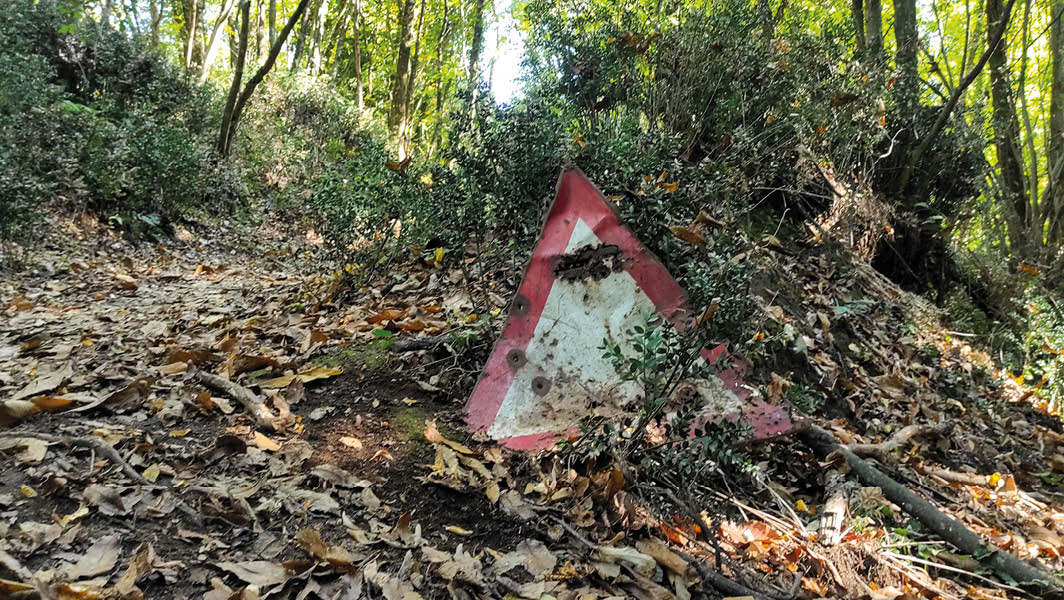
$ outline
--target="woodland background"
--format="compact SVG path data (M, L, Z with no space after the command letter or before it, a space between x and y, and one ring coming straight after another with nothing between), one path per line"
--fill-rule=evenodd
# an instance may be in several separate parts
M955 331L972 336L1015 377L1055 406L1063 395L1064 301L1064 3L1052 0L895 1L810 2L790 0L634 1L466 0L17 0L0 13L0 232L9 269L32 250L51 214L87 214L132 238L163 239L181 228L233 224L247 232L270 218L322 237L321 270L334 276L336 293L356 288L412 252L428 256L474 245L483 256L517 266L530 249L561 164L577 164L616 202L629 223L703 305L716 297L738 308L720 335L739 341L756 334L743 323L744 272L728 260L733 237L773 246L845 244L902 287L925 295L945 310ZM524 44L521 92L500 104L489 84L506 35ZM711 217L711 227L689 225L702 210Z

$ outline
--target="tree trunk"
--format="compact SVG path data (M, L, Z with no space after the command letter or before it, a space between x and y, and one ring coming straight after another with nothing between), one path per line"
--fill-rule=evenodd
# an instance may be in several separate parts
M1050 50L1052 65L1051 95L1047 160L1048 182L1047 189L1043 199L1042 222L1048 221L1049 225L1047 235L1048 241L1054 245L1064 242L1064 202L1064 2L1056 1L1051 6Z
M406 125L400 135L400 142L403 147L402 154L406 154L409 150L412 137L410 129L411 123L411 104L416 86L418 71L420 50L424 18L425 0L421 0L420 5L413 52L411 56L410 73L406 88L406 95L404 100L402 120Z
M263 15L264 7L262 0L256 0L255 21L255 56L256 60L260 59L262 55L262 49L264 17Z
M264 63L255 73L244 87L235 104L227 130L223 129L223 134L225 138L225 150L223 156L228 154L233 137L247 103L257 87L261 83L272 68L294 26L305 12L309 0L301 0L285 26L280 32ZM246 31L242 36L246 46ZM223 117L223 126L227 125Z
M441 29L437 43L436 54L436 88L435 121L430 143L434 147L438 147L440 143L441 131L443 119L444 81L442 62L444 49L448 45L451 30L449 20L449 1L443 0L443 12Z
M399 140L399 148L400 160L405 159L402 137L407 125L406 121L406 103L410 81L411 50L413 42L413 34L414 0L399 0L399 14L397 34L398 43L397 50L397 59L395 80L392 92L392 100L389 121L390 126L396 129Z
M110 28L110 23L112 11L112 0L103 0L102 4L101 13L101 24L105 27Z
M899 76L895 86L896 97L903 122L907 125L914 123L916 110L919 99L921 82L919 73L918 60L919 39L917 28L916 0L894 0L896 59Z
M250 16L250 0L242 0L240 7L239 20L240 22L238 48L235 59L234 72L223 113L217 146L217 150L222 157L227 156L230 148L231 128L236 103L238 99L241 87L248 39Z
M866 0L864 9L865 23L865 35L867 54L867 58L877 62L883 60L884 44L882 26L882 11L881 0Z
M989 66L991 89L992 120L995 150L1000 171L1001 192L1004 203L1003 209L1009 229L1010 245L1016 249L1026 244L1026 227L1027 199L1025 194L1023 160L1020 144L1020 129L1009 79L1007 45L1004 35L990 51ZM1010 15L1006 14L1001 0L986 0L988 32L995 29L993 25L1007 21Z
M483 35L484 21L483 17L484 9L484 0L476 0L473 17L473 33L472 44L470 49L468 75L469 75L468 88L467 92L471 102L471 106L475 105L477 92L480 82L479 64L483 43Z
M159 27L161 20L162 12L157 0L151 0L149 5L151 16L151 32L152 48L157 49L159 45Z
M356 87L357 103L360 113L364 107L361 56L360 24L361 16L361 0L354 0L353 30L354 60L354 73L356 81Z
M855 31L855 40L857 48L857 56L864 57L867 52L867 48L865 32L865 28L864 5L863 0L851 0L851 14Z
M276 0L268 0L268 36L270 48L272 48L276 39Z
M914 191L906 191L916 167L944 129L947 122L968 88L978 77L989 60L991 54L1003 39L1008 23L1008 18L1015 0L1009 0L1004 12L1007 19L998 23L988 23L988 46L976 62L957 85L949 99L939 111L936 120L929 131L921 136L919 144L911 151L901 174L895 182L895 194L905 196L909 207L926 199L926 191L930 178L928 170L919 180Z
M233 0L225 0L219 16L213 27L206 47L200 72L199 80L200 86L206 81L213 61L214 55L213 51L220 35L218 35L228 19L230 13L235 5Z
M300 31L297 40L292 61L290 68L292 72L298 72L301 67L301 63L305 48L308 35L308 26L311 26L304 20L300 25ZM318 2L325 1L323 0L315 0Z
M191 70L193 53L196 42L196 32L198 25L197 19L198 17L198 6L196 0L191 0L191 7L190 14L186 13L185 17L187 26L187 34L186 47L185 66L186 70Z
M325 23L327 16L329 5L328 0L321 0L317 7L313 29L310 57L310 61L311 73L316 75L320 73L322 61L322 46L324 38Z

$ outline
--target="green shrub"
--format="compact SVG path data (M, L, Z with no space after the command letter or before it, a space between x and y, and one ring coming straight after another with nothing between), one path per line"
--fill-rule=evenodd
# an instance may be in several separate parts
M227 203L238 194L226 167L218 165L212 150L220 104L211 90L192 86L176 66L118 32L100 28L92 21L83 21L54 0L20 1L11 3L0 15L0 218L0 238L25 240L32 224L47 204L68 211L91 210L133 229L153 229L170 219L209 209L212 202Z

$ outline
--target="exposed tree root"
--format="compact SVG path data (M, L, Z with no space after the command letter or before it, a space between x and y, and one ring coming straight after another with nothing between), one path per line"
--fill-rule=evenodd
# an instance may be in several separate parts
M992 544L987 543L978 535L925 500L881 472L848 448L838 443L830 433L821 428L810 425L800 434L804 442L825 456L836 452L845 459L853 474L863 485L879 487L886 498L897 504L905 511L965 554L981 558L998 572L1018 582L1024 587L1048 597L1059 598L1064 597L1064 588L1045 566L1036 561L1026 562Z

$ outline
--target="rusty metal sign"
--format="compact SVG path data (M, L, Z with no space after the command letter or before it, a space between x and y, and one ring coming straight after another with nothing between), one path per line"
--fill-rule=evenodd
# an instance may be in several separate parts
M686 315L685 293L660 262L625 228L612 206L580 171L567 169L558 180L557 193L517 294L512 300L507 322L467 405L467 424L513 449L534 449L550 445L560 435L572 431L582 418L593 415L611 416L637 410L638 384L623 381L599 348L604 339L624 340L629 330L654 313L676 324ZM743 402L747 395L739 383L746 365L740 361L713 381L693 382L708 411L717 415L746 414L758 431L784 428L785 414L766 404ZM726 350L722 346L702 353L710 361Z

